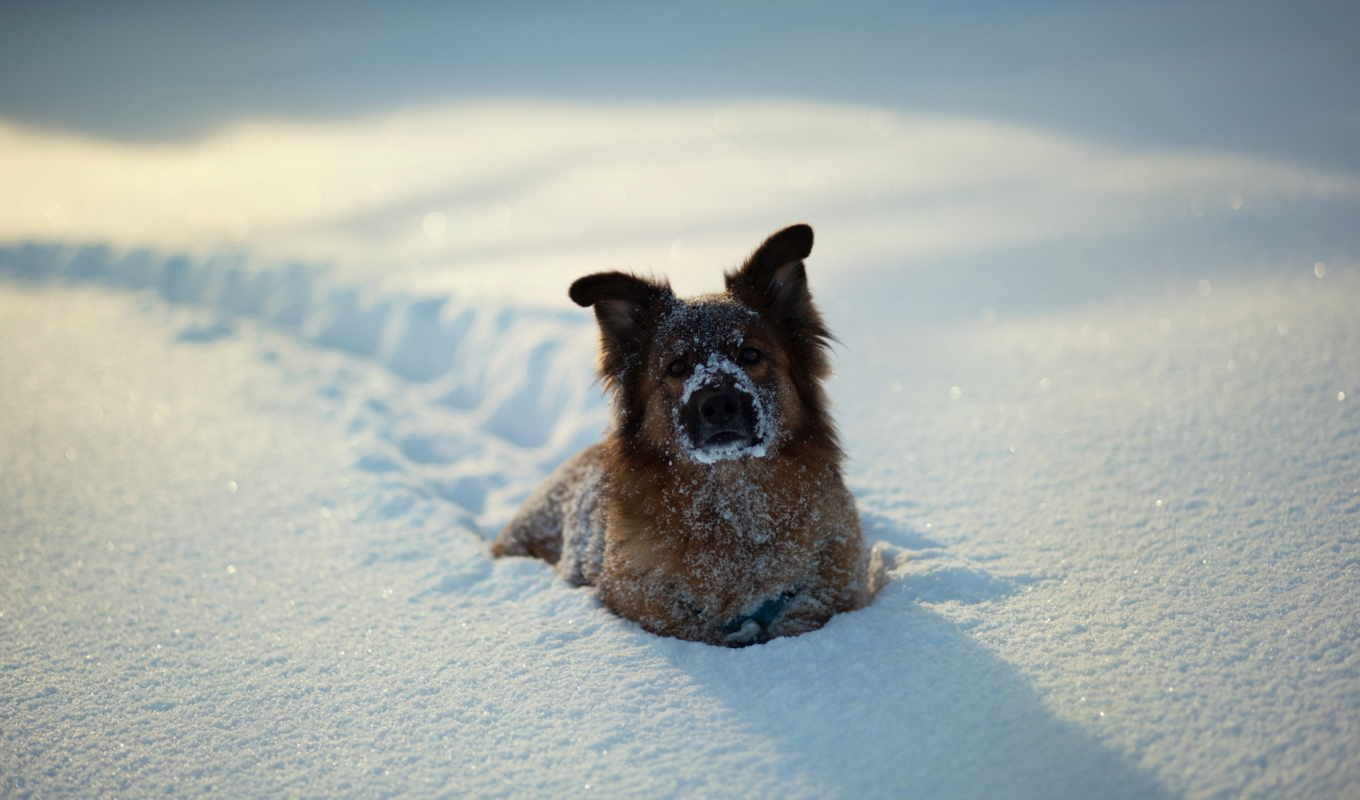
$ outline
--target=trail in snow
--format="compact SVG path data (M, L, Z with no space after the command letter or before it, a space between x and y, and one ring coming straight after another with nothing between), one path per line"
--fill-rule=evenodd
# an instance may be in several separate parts
M250 321L282 334L286 342L310 345L335 354L324 365L286 366L318 384L319 400L347 416L351 440L358 450L357 468L390 477L393 486L423 497L442 497L463 509L472 524L495 525L510 514L525 491L522 486L507 487L505 475L540 471L598 438L607 413L588 369L596 338L578 314L492 306L459 306L446 296L392 295L330 280L324 270L301 264L274 270L254 267L242 257L229 255L199 260L144 251L118 252L102 246L67 248L41 243L0 249L0 259L15 276L31 281L65 280L153 292L172 305L209 310L206 322L188 324L176 335L180 341L203 343L234 337L241 322ZM367 373L347 367L358 362L380 368Z

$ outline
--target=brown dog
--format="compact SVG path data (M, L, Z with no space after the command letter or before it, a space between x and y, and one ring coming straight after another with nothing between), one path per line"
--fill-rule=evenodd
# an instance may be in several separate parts
M596 585L606 606L654 633L717 644L744 645L818 629L836 612L859 608L870 599L868 559L852 497L841 479L841 454L820 381L830 372L825 351L830 335L811 299L803 262L812 248L812 228L798 224L774 234L737 270L726 275L726 293L679 300L666 284L618 272L598 273L576 280L568 294L580 306L593 306L601 329L601 375L614 400L616 423L606 439L562 465L528 501L491 546L494 556L529 555L547 560L571 583Z

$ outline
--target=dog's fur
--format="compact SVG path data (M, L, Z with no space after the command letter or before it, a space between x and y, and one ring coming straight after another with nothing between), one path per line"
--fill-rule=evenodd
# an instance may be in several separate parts
M859 608L871 598L868 559L853 501L840 476L841 454L821 383L829 371L826 350L830 335L812 301L803 264L812 247L812 228L797 224L773 235L738 269L726 274L726 292L682 301L664 283L618 272L599 273L576 280L569 294L580 306L593 306L601 329L601 376L615 403L615 425L606 438L561 466L503 530L491 548L494 556L529 555L548 560L571 583L596 585L606 606L654 633L717 644L744 645L818 629L836 612Z

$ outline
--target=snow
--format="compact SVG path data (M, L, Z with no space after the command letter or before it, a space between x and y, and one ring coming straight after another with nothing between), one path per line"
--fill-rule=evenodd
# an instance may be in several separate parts
M1162 235L1125 249L1140 276L1169 262L1238 265L1270 254L1280 236L1232 247L1246 224L1266 232L1271 213L1305 213L1324 261L1333 239L1356 245L1352 213L1337 214L1337 202L1360 200L1360 176L1283 159L1109 144L1032 124L821 101L777 102L762 97L744 102L602 104L490 101L413 108L322 125L283 118L244 119L181 142L107 140L23 128L0 118L0 184L25 188L0 199L0 241L92 242L130 250L151 246L205 258L245 250L268 253L271 263L326 263L371 283L422 291L479 290L558 304L564 282L604 268L657 270L685 296L714 288L713 272L733 265L765 235L804 218L817 227L817 286L834 274L884 266L896 272L1001 251L1007 262L1069 260L1085 273L1093 254L1066 252L1084 244L1101 261L1119 261L1104 244L1130 231Z
M488 558L486 544L546 474L600 434L608 409L593 376L595 331L589 313L390 292L301 267L260 268L228 258L27 243L0 249L0 636L0 784L7 795L515 795L1052 797L1057 796L1348 796L1360 789L1360 628L1360 407L1360 274L1345 262L1166 284L1171 294L1149 292L1039 313L947 320L855 313L867 289L843 280L819 296L841 341L831 391L867 536L909 554L875 602L809 634L736 651L653 636L603 610L589 588L572 588L539 560Z
M726 5L698 14L652 4L271 4L162 3L0 6L0 797L557 796L1360 798L1360 158L1354 10L1341 4L1053 4ZM532 503L571 504L577 534L599 525L589 456L611 412L593 375L598 338L592 316L564 297L572 279L602 271L650 272L687 297L714 289L764 235L801 220L817 227L809 283L836 339L829 393L863 527L894 578L872 604L805 635L734 650L655 637L606 611L583 581L599 566L598 537L572 536L558 573L539 560L488 558L491 537ZM733 460L712 464L690 508L721 503L742 534L775 532L765 493L732 503ZM577 464L575 492L536 495L546 476Z

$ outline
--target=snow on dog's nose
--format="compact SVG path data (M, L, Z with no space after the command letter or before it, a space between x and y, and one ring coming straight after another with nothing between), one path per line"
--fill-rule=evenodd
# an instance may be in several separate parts
M744 456L764 457L772 429L772 420L766 403L747 374L725 357L715 353L705 362L696 365L683 390L676 419L687 454L695 461L706 464Z

